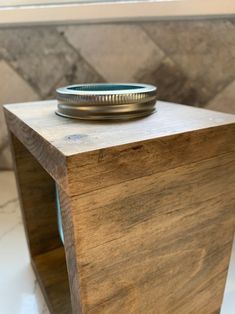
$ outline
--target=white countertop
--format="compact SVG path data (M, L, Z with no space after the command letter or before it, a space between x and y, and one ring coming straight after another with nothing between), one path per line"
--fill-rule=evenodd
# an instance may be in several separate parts
M0 172L0 314L49 314L48 310L38 284L31 267L20 211L17 196L14 175L11 171ZM234 246L229 272L221 314L235 314L235 244Z
M46 305L38 284L35 278L30 262L27 245L20 212L16 189L14 176L13 172L7 171L9 172L0 172L0 314L48 314L49 312Z

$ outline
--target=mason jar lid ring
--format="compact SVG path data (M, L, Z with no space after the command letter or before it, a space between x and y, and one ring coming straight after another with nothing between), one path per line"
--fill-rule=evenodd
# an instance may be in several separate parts
M81 84L68 86L56 89L56 93L58 102L58 109L56 113L61 116L80 119L106 120L113 119L128 119L148 115L155 111L156 95L157 88L152 85L132 83L93 83L91 84Z

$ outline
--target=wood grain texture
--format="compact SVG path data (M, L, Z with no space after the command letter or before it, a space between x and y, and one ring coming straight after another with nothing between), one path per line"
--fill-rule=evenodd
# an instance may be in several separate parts
M78 248L76 240L74 237L74 231L73 216L72 209L71 198L67 196L61 188L59 188L59 194L62 220L64 239L64 245L66 254L66 258L68 267L68 271L71 295L71 302L73 310L73 313L79 314L83 313L81 308L80 295L81 291L80 290L80 281L79 270L76 257Z
M103 181L108 182L105 176L112 165L113 158L118 159L116 166L121 167L122 176L130 170L125 168L127 158L134 158L138 152L140 167L134 167L140 172L136 172L135 177L144 173L148 167L141 169L146 163L146 155L150 163L157 163L161 169L163 160L168 165L177 166L177 162L182 164L186 158L192 156L191 161L210 157L227 150L231 147L234 138L235 122L234 116L196 108L168 103L158 102L158 112L146 118L128 122L116 123L86 122L63 118L55 115L56 101L43 101L30 103L16 104L5 106L5 111L8 127L27 148L32 154L68 194L77 193L71 190L73 179L69 175L69 179L72 183L68 182L67 167L73 174L73 168L81 167L82 177L87 177L88 172L93 175L96 163L102 161L104 166L102 175ZM95 188L89 175L90 184L82 183L85 188L80 185L78 190L82 193ZM171 149L175 149L176 158L172 158ZM199 145L200 149L195 152L194 145ZM128 168L133 163L129 161ZM158 150L154 149L157 144ZM122 179L125 181L127 177Z
M65 259L65 255L63 247L61 247L56 249L40 255L35 256L32 260L32 264L44 295L48 304L50 312L56 314L71 314L72 312L70 296L67 271Z
M180 105L158 102L158 113L144 119L119 123L82 122L59 117L54 114L56 101L8 105L5 110L8 126L12 136L20 191L23 200L22 205L34 266L53 313L62 314L71 307L70 302L59 310L61 291L67 291L68 284L62 285L65 273L59 269L59 260L66 261L73 313L107 314L111 313L178 314L204 314L218 313L221 304L235 227L235 116ZM65 255L63 255L56 229L53 184L52 176L59 186L65 242ZM49 270L54 261L56 266L51 279ZM31 197L27 193L34 190L36 195ZM42 208L44 198L48 211ZM39 209L39 220L34 222ZM54 224L50 229L48 224Z
M83 154L74 155L67 158L67 171L68 175L67 186L70 195L77 195L89 192L104 187L160 172L177 167L213 157L231 151L235 151L235 124L220 126L213 128L205 129L174 135L152 140L103 149Z
M50 175L53 178L61 185L66 186L66 175L65 156L50 143L39 134L36 129L32 129L29 125L25 124L23 120L19 119L16 115L5 109L5 114L7 125L9 130L27 149L35 158ZM41 123L43 121L39 121L39 123L43 129L47 125L42 126Z
M5 106L5 111L7 115L9 128L14 132L17 132L19 138L25 141L25 145L32 143L26 133L26 129L33 131L38 135L38 144L43 143L51 144L52 152L56 149L64 155L69 156L97 150L104 148L116 146L175 135L226 124L234 123L235 119L233 115L221 113L193 107L163 102L157 102L157 112L147 117L126 122L109 122L81 121L60 117L54 114L56 107L56 101L43 101L39 102L16 104Z
M218 312L221 304L235 227L235 152L216 157L122 183L81 195L73 198L73 214L77 256L80 279L81 302L84 313L200 313L209 313Z

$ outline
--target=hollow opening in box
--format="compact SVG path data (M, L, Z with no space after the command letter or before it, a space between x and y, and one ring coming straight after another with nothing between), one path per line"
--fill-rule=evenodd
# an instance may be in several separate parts
M65 250L60 238L57 223L56 196L54 180L35 158L15 136L11 134L12 143L14 148L15 161L17 169L17 178L21 202L22 215L24 219L24 223L30 251L32 265L48 306L51 313L62 314L68 314L72 313L71 306L71 301L69 287L68 275L66 263Z

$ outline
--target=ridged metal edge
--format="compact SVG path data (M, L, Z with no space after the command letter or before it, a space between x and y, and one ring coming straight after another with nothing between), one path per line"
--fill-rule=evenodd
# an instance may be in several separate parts
M106 120L129 119L137 117L141 117L155 112L156 94L157 89L155 86L143 84L132 84L116 83L112 84L108 83L106 84L83 84L68 86L57 90L58 109L56 113L64 117L93 120L97 119L100 120ZM124 86L124 90L120 88ZM107 90L104 89L107 85ZM104 90L100 89L101 86Z

